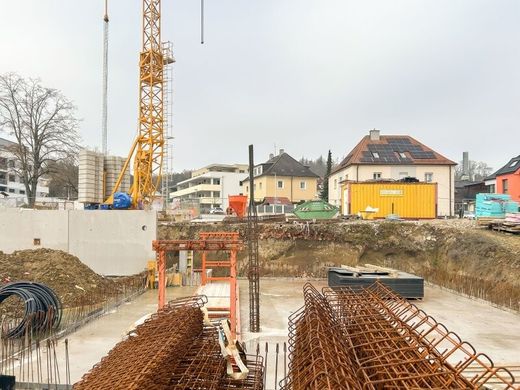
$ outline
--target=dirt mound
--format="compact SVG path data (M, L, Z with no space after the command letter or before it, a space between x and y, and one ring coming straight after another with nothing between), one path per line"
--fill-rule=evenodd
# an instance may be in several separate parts
M6 254L0 251L0 283L4 284L13 281L22 280L35 281L45 284L54 290L60 298L64 307L73 307L81 303L82 305L87 298L92 304L103 301L103 296L113 290L118 288L118 283L97 274L76 257L63 251L46 249L16 251L11 254Z
M455 220L434 220L421 222L358 221L350 222L308 223L260 223L259 228L260 276L309 277L326 277L327 266L354 265L369 263L399 269L417 274L434 283L520 311L520 236L508 236L478 228L475 221ZM245 224L227 225L223 224L191 225L178 224L159 226L158 235L160 239L176 239L197 238L199 231L238 231L244 239ZM238 257L239 275L247 276L247 251L243 250Z

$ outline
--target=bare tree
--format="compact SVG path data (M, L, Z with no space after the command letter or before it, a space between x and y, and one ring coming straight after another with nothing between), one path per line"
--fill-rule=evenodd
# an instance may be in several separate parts
M53 163L77 157L79 149L78 121L75 117L75 106L58 90L42 86L39 80L25 79L14 73L0 75L0 127L15 139L16 144L10 151L18 162L15 169L25 185L29 208L33 207L35 202L38 180L50 173L50 168Z
M467 173L467 180L476 181L482 181L486 177L490 175L493 171L492 167L489 167L486 162L470 160L469 163L469 170ZM461 160L455 169L455 179L460 180L464 177L465 173L463 170L463 163Z
M78 185L79 169L76 160L70 159L50 163L48 167L50 181L49 184L49 196L67 199L77 199L78 195Z

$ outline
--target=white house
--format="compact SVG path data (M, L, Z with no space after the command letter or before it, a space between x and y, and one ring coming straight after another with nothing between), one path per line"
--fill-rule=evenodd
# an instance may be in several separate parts
M452 216L454 212L454 183L456 163L439 154L410 136L404 135L381 135L379 130L374 129L369 132L347 155L343 160L332 172L329 178L329 202L341 208L341 183L347 181L398 180L408 177L413 177L422 182L430 182L437 183L437 204L438 216Z
M192 173L192 177L188 179L178 183L175 190L169 194L170 199L190 200L194 200L198 201L202 212L206 212L215 207L220 207L225 211L229 205L228 195L240 195L243 191L240 183L248 174L248 166L245 164L235 164L231 165L221 164L213 164L197 170Z
M0 192L4 197L17 200L16 204L28 202L27 201L25 186L21 178L16 172L20 167L20 163L14 155L9 149L17 144L5 139L0 138ZM48 196L49 192L48 183L46 179L40 179L36 191L36 199L39 200Z

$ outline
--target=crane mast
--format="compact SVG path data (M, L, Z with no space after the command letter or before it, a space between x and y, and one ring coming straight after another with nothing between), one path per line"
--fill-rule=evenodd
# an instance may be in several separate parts
M114 195L119 189L125 173L133 156L133 182L129 192L132 199L132 208L144 208L152 202L159 187L161 179L161 172L163 160L164 132L164 109L163 105L164 91L164 73L165 61L161 41L161 0L142 0L142 49L140 54L139 99L138 133L129 153L128 157L109 198L104 203L112 204Z

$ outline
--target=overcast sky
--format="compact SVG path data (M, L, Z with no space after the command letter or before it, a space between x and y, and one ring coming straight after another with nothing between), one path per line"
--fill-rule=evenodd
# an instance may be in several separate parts
M316 158L331 149L335 158L342 158L372 128L379 128L383 134L409 134L449 158L459 162L463 151L470 151L470 159L483 160L496 169L520 153L520 0L206 0L206 44L200 45L200 0L163 0L163 41L172 40L175 48L173 117L174 121L174 170L197 168L210 163L247 162L247 144L255 144L256 162L264 161L275 147L284 149L294 157ZM102 18L104 0L0 0L0 73L14 71L25 77L39 77L46 86L58 88L77 105L84 145L101 148ZM109 149L111 153L126 156L135 134L137 125L138 58L141 42L140 0L110 0L109 105Z

